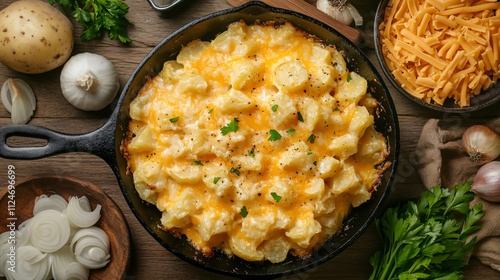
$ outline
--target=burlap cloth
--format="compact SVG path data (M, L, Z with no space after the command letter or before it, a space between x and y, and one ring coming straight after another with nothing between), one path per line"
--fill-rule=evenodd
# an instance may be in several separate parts
M418 173L425 187L430 188L437 185L448 188L455 186L457 184L473 180L476 173L480 166L472 162L462 147L461 138L464 131L469 125L459 125L447 126L436 119L430 119L424 126L417 145L416 154ZM476 234L478 241L472 253L472 255L478 258L483 264L491 266L494 269L500 271L500 203L492 203L476 197L473 203L482 203L485 214L481 223L482 227ZM496 131L500 133L500 117L484 124Z

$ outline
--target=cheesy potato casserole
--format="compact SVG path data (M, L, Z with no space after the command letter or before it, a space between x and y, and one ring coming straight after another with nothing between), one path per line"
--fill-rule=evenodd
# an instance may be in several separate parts
M378 103L367 91L367 81L356 73L348 70L342 53L289 23L258 23L249 25L241 21L229 25L227 30L211 41L195 40L183 47L175 60L167 61L159 74L148 80L130 105L129 133L122 145L122 152L126 158L137 190L142 199L157 206L162 213L161 227L172 232L185 235L196 248L209 255L215 248L249 261L268 260L275 263L283 261L290 254L307 257L314 248L341 229L343 220L351 209L369 200L379 181L388 152L385 139L373 126Z

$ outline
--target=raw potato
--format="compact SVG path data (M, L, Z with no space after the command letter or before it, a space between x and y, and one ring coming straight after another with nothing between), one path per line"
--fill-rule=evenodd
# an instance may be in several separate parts
M37 0L22 0L12 3L0 12L0 62L10 68L19 72L31 74L43 73L54 69L65 63L70 56L73 49L74 40L73 31L73 26L69 19L65 16L56 8L45 2Z

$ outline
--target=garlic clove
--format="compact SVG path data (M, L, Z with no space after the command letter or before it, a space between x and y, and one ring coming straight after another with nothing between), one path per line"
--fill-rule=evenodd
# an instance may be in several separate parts
M474 179L472 186L472 191L485 200L493 202L500 202L500 161L492 161L487 163L480 167Z
M36 98L31 87L24 81L20 79L14 78L8 78L2 86L0 94L2 103L7 111L11 113L11 119L14 124L24 124L28 122L33 115L36 108Z

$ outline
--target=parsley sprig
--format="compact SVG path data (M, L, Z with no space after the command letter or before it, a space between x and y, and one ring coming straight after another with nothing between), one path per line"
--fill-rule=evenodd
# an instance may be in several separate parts
M122 43L130 43L131 41L127 33L127 29L128 25L133 24L126 18L126 14L128 11L128 5L121 0L110 0L106 1L96 0L48 0L48 3L53 4L57 3L63 8L68 10L75 19L83 28L80 39L83 41L88 41L102 37L103 32L107 31L110 39L114 40L118 40Z
M481 204L469 205L475 196L471 189L471 183L467 182L456 186L450 190L437 186L422 193L418 202L410 201L404 204L387 209L381 218L376 220L375 224L384 242L384 250L376 252L369 261L374 268L370 280L404 279L462 279L463 274L461 270L466 264L467 256L476 243L476 237L470 238L468 237L480 228L477 223L484 215Z

